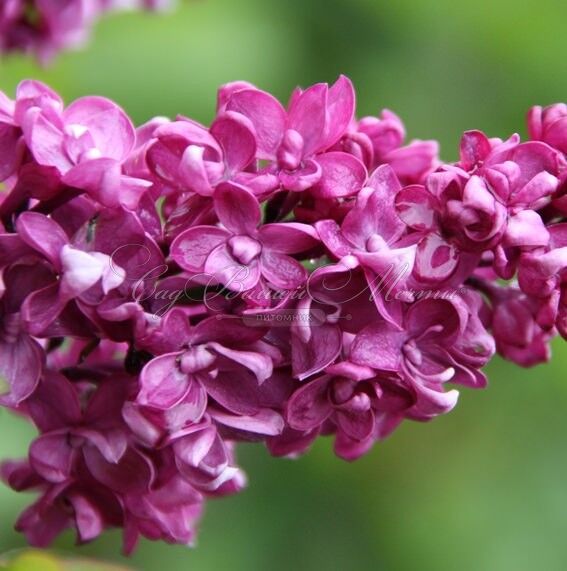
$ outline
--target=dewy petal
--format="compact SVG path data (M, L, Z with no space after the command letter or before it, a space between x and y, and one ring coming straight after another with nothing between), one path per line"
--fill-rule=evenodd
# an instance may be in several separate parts
M182 353L171 353L156 357L146 364L140 375L140 391L135 401L141 405L163 410L170 409L181 401L187 392L190 383L188 375L181 372L178 365L178 359Z
M312 192L315 196L325 198L337 198L349 196L357 193L365 183L367 176L366 168L361 161L352 155L341 152L329 152L318 156L316 160L322 170L321 178L312 190Z
M276 153L284 134L286 118L286 112L280 102L271 95L258 89L244 89L235 92L231 95L226 106L227 110L239 112L248 118L254 126L258 148L257 158L262 159L274 159Z
M61 267L60 260L61 253L63 249L68 243L68 237L62 228L52 219L44 215L33 212L23 212L18 218L16 224L16 228L19 235L22 240L31 247L42 254L58 269Z
M401 363L401 350L407 335L405 332L399 332L386 322L380 322L367 327L356 336L351 347L351 359L354 363L367 366L376 369L395 372L399 370Z
M175 262L184 269L197 273L203 271L207 258L216 247L224 243L230 238L231 234L226 230L212 226L196 226L180 233L172 242L170 250L171 256Z
M250 165L254 159L256 154L256 141L251 121L241 114L229 111L217 117L210 128L211 133L219 143L224 152L224 160L229 174L240 172Z
M302 264L293 258L287 255L264 249L261 255L260 262L261 272L264 278L276 287L286 290L292 290L297 289L304 285L308 277L308 273Z
M291 428L304 431L313 429L321 425L331 414L333 410L328 397L328 389L330 378L327 374L307 383L293 393L286 405L286 420Z
M113 102L105 98L96 96L87 96L79 99L72 103L64 110L63 117L66 125L78 125L87 129L94 142L96 148L102 157L115 159L120 162L126 159L134 147L136 136L134 126L124 111Z
M256 229L261 219L261 213L260 206L257 199L250 191L239 185L227 182L219 185L216 190L214 196L215 209L221 223L229 230L235 234L252 235L256 234Z

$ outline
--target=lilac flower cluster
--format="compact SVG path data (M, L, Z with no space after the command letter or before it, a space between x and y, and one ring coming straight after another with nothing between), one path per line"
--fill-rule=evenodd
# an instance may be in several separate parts
M475 130L463 134L458 163L443 164L435 141L405 141L404 125L391 111L357 120L353 86L342 76L334 85L319 84L294 91L287 106L249 83L237 82L220 87L216 116L209 128L182 116L173 121L157 117L137 129L119 106L101 97L84 97L65 107L60 97L45 85L29 80L19 85L14 101L0 93L0 284L0 404L28 418L39 430L25 460L4 462L0 473L12 489L37 491L40 498L22 514L16 525L33 545L47 546L64 528L75 527L79 542L89 542L110 526L123 528L126 553L133 550L140 536L184 545L192 542L204 499L239 492L247 482L233 455L235 442L264 442L273 455L294 457L304 452L319 435L333 435L336 454L347 460L357 459L406 419L426 421L452 410L458 398L455 386L484 387L487 381L481 369L496 353L524 367L549 359L549 341L558 333L567 338L567 223L567 105L531 109L529 116L530 141L492 139Z
M83 45L88 39L91 29L101 16L111 11L134 9L159 10L169 8L174 0L1 0L0 5L0 52L19 52L32 53L45 63L52 59L55 54L62 50L74 49Z

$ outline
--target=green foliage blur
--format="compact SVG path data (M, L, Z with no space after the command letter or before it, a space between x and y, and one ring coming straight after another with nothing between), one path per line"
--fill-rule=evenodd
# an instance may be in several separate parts
M237 497L210 502L196 549L144 543L128 563L119 555L120 534L113 532L85 548L75 548L70 534L56 544L57 552L117 561L143 571L289 571L534 571L564 571L567 567L567 351L557 341L552 364L525 371L497 360L488 368L492 384L484 391L463 390L456 411L429 424L408 423L363 459L351 465L334 458L328 439L317 444L309 455L297 461L271 459L261 446L241 446L240 459L250 475L250 489ZM85 94L101 94L115 99L140 123L153 116L183 114L208 122L213 116L217 85L244 78L286 100L294 85L334 80L340 72L349 75L357 86L359 115L375 114L385 106L402 115L410 137L440 139L445 160L455 160L461 131L476 127L492 135L525 134L524 115L530 105L567 100L566 39L567 4L556 0L479 0L472 2L417 0L188 0L177 12L162 16L127 14L102 21L87 51L63 55L50 69L41 70L32 61L14 57L0 64L0 88L11 94L21 78L32 77L47 81L69 100ZM31 498L1 489L0 552L23 547L25 542L11 530L17 513ZM22 456L33 433L26 423L0 412L0 457Z

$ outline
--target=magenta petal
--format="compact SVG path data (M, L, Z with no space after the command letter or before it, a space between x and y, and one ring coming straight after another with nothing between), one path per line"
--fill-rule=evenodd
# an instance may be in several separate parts
M222 183L217 188L214 197L215 209L221 223L229 230L235 234L253 235L261 219L261 213L258 201L250 191L239 185L231 183Z
M324 137L326 121L328 86L324 84L317 84L310 87L295 98L291 102L288 114L287 128L295 130L301 135L304 144L303 153L305 157L309 156L320 150L325 141Z
M435 225L435 213L436 199L424 186L418 185L411 185L403 189L396 195L395 202L396 211L405 224L412 228L417 230L428 231L433 229Z
M342 348L342 334L339 326L328 324L324 324L313 328L309 341L302 341L296 334L292 338L292 370L293 376L301 380L321 371L333 363L339 355Z
M142 370L140 377L140 391L137 397L136 402L141 405L166 410L178 404L184 397L189 387L189 377L179 369L178 360L182 353L172 353L159 356L150 361Z
M77 100L69 105L63 113L63 117L66 124L77 125L87 128L89 133L102 157L114 159L121 162L126 159L134 146L136 135L134 127L126 114L120 107L110 100L96 96L88 96Z
M22 532L25 536L28 543L33 546L44 548L49 546L60 533L70 525L70 518L69 513L64 510L59 503L55 503L49 496L45 495L25 510L18 519L15 526L16 530Z
M81 542L88 542L97 538L104 530L105 525L101 514L97 506L83 496L78 494L69 494L69 501L73 510L78 537Z
M253 131L253 127L250 120L238 113L232 112L226 112L216 118L210 129L211 134L214 136L221 146L224 152L224 160L230 174L242 171L255 159L256 150L256 140Z
M414 383L414 388L417 394L417 402L411 410L409 414L416 414L418 418L423 419L432 418L441 414L444 414L452 410L457 403L459 394L457 390L452 390L444 392L442 388L431 388L419 383Z
M245 415L253 415L257 413L260 408L259 404L260 392L257 378L244 369L235 369L224 372L219 372L216 376L208 375L201 375L200 379L206 389L208 394L219 404L228 410L236 414Z
M60 268L60 259L61 251L68 242L68 238L65 232L57 223L47 216L38 213L30 212L24 212L17 218L16 228L19 235L22 240L31 247L45 256L57 269Z
M36 341L25 335L21 335L13 342L0 341L0 404L7 406L16 406L29 397L37 387L41 373L44 357L43 350Z
M66 305L66 301L62 299L59 293L59 284L57 283L36 291L29 295L22 306L22 318L26 324L29 332L33 335L39 335L47 329L59 315Z
M366 169L361 161L352 155L341 152L330 152L317 156L316 161L322 169L321 179L312 190L313 194L318 197L327 198L339 198L353 195L361 189L365 182L367 177Z
M263 224L259 229L259 239L265 247L276 252L286 254L292 254L302 252L314 247L318 242L318 234L311 225L292 222L288 223Z
M86 428L77 429L77 434L89 441L89 443L95 446L108 462L116 464L125 453L128 445L128 438L125 431L121 429L107 430L103 432Z
M50 371L46 371L36 391L26 404L30 416L41 432L49 432L67 428L79 423L82 415L78 392L76 387L63 375Z
M286 113L282 105L271 95L263 91L255 89L244 89L235 92L230 96L226 108L243 114L250 119L255 129L258 148L258 159L273 159L281 141L285 129Z
M468 171L487 157L491 150L490 142L483 132L476 130L472 130L464 133L461 139L460 148L460 165L464 170Z
M314 429L323 423L331 414L333 409L328 398L328 394L329 376L325 375L304 385L293 393L286 405L286 418L288 423L291 428L304 431Z
M544 246L548 244L549 240L549 233L544 223L539 214L532 210L523 210L514 215L509 217L506 231L503 239L503 243L505 247L520 246Z
M177 186L180 182L183 188L192 191L202 196L207 197L212 195L214 190L209 179L209 174L204 157L206 148L202 146L190 145L184 150L177 168L168 170L162 169L158 171L158 175L166 179L172 171L176 175L173 179ZM160 147L158 145L154 147L154 155L157 153Z
M322 220L315 223L315 227L323 243L332 254L339 259L352 253L353 245L343 236L340 226L333 220Z
M39 164L47 166L52 166L58 169L60 173L64 174L74 165L68 158L64 148L64 140L63 133L49 121L40 113L36 113L33 119L29 120L25 132L26 141L35 159Z
M542 171L536 175L518 192L514 193L511 198L514 204L536 205L540 200L544 199L554 193L557 188L559 182L557 178L546 171Z
M322 174L322 168L315 159L309 159L303 162L302 167L290 172L284 170L280 170L279 177L281 184L284 189L296 192L302 192L315 186L320 181Z
M0 156L2 159L0 162L0 182L5 180L14 173L23 155L23 149L19 142L21 137L21 133L19 129L13 126L0 122Z
M223 229L212 226L196 226L180 233L172 242L170 252L174 261L179 264L182 268L195 273L203 272L206 260L210 253L218 246L228 240L230 233Z
M231 415L217 410L212 413L216 422L228 427L242 431L258 434L265 436L275 436L282 433L285 425L283 418L279 413L269 409L262 409L253 415Z
M409 144L394 150L388 153L383 160L388 163L402 182L406 184L420 182L430 173L436 168L439 162L437 158L439 147L437 141L427 140L428 141L415 140Z
M213 277L232 291L239 292L247 291L256 286L260 278L260 265L258 259L252 260L248 265L244 265L233 258L225 244L221 244L208 256L204 268L204 273L209 276Z
M367 366L376 369L395 372L399 370L402 358L401 350L407 336L406 332L400 332L396 330L390 325L384 322L382 323L377 323L366 328L356 336L351 347L351 359L354 363Z
M327 112L327 120L324 140L321 145L322 148L330 148L343 136L354 117L355 107L355 92L351 81L346 76L341 75L333 85L328 89Z
M459 252L455 247L436 234L429 234L419 242L415 259L414 272L415 276L421 281L433 283L439 283L449 278L453 274L457 267L459 260Z
M263 277L277 288L288 290L292 290L300 288L307 281L308 275L307 271L301 263L287 255L268 250L264 250L261 255L261 270Z
M129 448L118 464L108 463L96 447L86 446L83 452L88 469L94 478L112 490L122 494L144 494L148 492L155 478L155 470L151 461L144 455L133 448Z
M73 450L68 442L68 432L60 432L43 435L39 437L31 444L29 454L31 465L38 473L48 481L54 483L61 483L66 481L70 477L73 458Z
M273 369L272 361L270 357L253 351L242 351L230 349L217 343L209 343L207 346L213 349L221 355L243 366L253 373L260 384L271 376Z
M336 415L338 427L349 437L360 441L366 439L373 433L375 425L375 418L372 409L361 411L346 411L341 409Z
M84 162L79 164L70 169L63 178L63 182L67 185L87 191L93 198L108 207L117 207L122 204L121 189L122 178L120 164L113 159L105 158L99 158Z
M377 234L389 243L398 239L405 229L405 225L396 213L394 206L394 200L401 187L396 175L389 165L382 165L376 169L367 182L367 186L358 194L355 206L346 216L342 225L344 236L350 241L362 249L366 249L367 240Z

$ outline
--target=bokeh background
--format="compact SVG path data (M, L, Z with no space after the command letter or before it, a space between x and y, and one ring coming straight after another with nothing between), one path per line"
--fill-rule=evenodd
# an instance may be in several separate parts
M456 411L427 425L408 423L353 466L334 458L329 441L319 442L310 454L298 461L272 460L261 446L241 446L240 457L250 476L250 488L238 497L209 502L197 549L143 543L130 564L142 571L260 571L269 570L410 571L565 571L567 563L567 353L560 342L555 344L553 364L525 371L496 360L489 368L491 383L486 391L463 390ZM284 0L194 0L165 16L127 14L109 18L99 25L88 51L63 55L50 69L41 70L31 61L15 57L0 63L0 89L12 94L19 80L30 76L49 82L69 100L87 93L115 98L139 124L154 115L186 114L206 122L212 118L217 85L236 79L248 79L285 100L294 86L334 80L340 72L349 75L357 85L359 114L376 114L383 107L391 108L404 118L410 137L440 139L445 160L455 160L461 131L475 127L499 136L525 132L524 115L530 105L567 100L566 39L567 4L556 0L479 0L463 3L452 0ZM31 499L0 489L0 552L23 547L24 541L11 530L17 513ZM28 426L2 411L0 415L0 457L23 456L32 433ZM119 533L111 533L79 553L121 562ZM69 534L55 546L59 551L78 553Z

